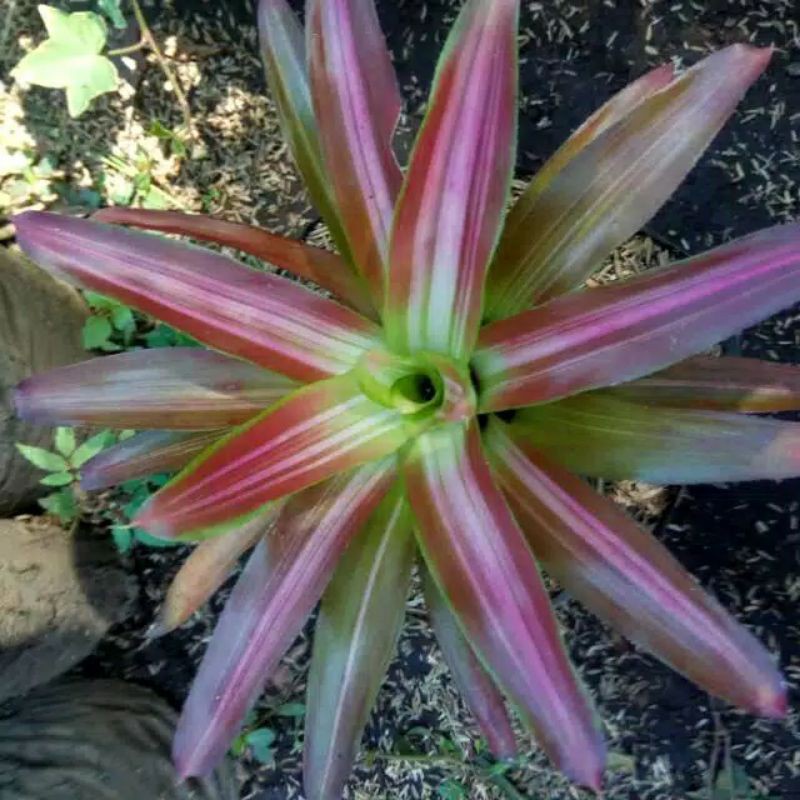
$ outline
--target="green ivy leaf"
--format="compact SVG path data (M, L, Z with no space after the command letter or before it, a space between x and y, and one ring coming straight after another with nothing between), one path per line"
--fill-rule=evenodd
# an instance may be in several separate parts
M76 440L74 430L68 427L57 427L55 435L55 447L63 456L68 457L73 453L76 447Z
M38 447L17 443L16 448L29 462L40 469L50 472L60 472L69 470L69 465L63 456Z
M95 349L102 349L109 344L109 338L113 331L112 325L108 318L101 316L91 316L84 324L82 335L84 348L88 350Z
M94 435L81 444L75 451L70 459L70 462L73 468L77 469L81 467L90 459L97 455L104 449L114 443L115 439L114 434L108 430L104 430Z
M51 473L39 481L43 485L53 487L59 487L68 485L72 483L74 476L69 472L57 472L55 473Z
M250 748L255 759L263 764L271 764L274 760L274 751L272 747L276 738L275 732L269 728L258 728L246 734L244 738L246 745Z
M92 12L66 13L52 6L40 5L38 9L50 37L22 59L11 73L17 80L50 88L66 89L68 110L71 117L77 117L86 110L93 99L101 94L116 90L118 77L116 68L110 60L100 54L106 43L106 25L99 15Z

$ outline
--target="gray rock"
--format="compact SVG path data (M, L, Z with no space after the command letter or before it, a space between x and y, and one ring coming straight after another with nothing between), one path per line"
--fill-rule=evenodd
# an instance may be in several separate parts
M227 760L211 777L201 781L193 780L179 785L170 758L171 741L177 714L151 690L118 681L98 680L94 681L63 681L40 689L0 710L0 800L236 800L238 794L232 768Z
M19 695L65 672L90 653L111 625L123 618L134 593L133 581L120 565L118 556L110 540L71 534L40 519L27 521L0 520L0 701Z
M11 391L19 381L32 374L85 359L88 355L82 346L81 331L88 312L80 296L67 285L56 280L31 263L11 256L5 248L0 248L0 515L8 516L30 505L42 491L39 481L43 474L20 456L15 447L16 441L48 448L52 446L52 430L23 423L15 417L12 406Z

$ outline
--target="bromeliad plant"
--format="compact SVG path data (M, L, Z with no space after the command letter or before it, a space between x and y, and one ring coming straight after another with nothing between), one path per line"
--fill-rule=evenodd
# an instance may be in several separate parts
M95 458L83 471L90 489L158 470L185 467L143 510L135 522L160 537L201 542L171 587L159 625L165 631L181 623L220 584L242 552L256 546L222 616L183 712L174 750L181 775L204 774L221 757L282 656L321 597L308 689L304 780L309 798L339 797L397 636L416 552L420 551L431 618L454 675L497 757L509 756L516 747L503 701L506 697L558 767L581 784L599 788L605 756L599 726L566 656L537 564L604 619L708 691L756 713L778 717L786 711L785 687L769 653L692 580L663 547L574 474L677 483L777 478L800 474L800 426L747 413L800 408L800 378L793 368L743 359L697 356L716 342L800 299L800 225L771 228L621 284L576 292L608 252L636 231L672 193L769 61L769 51L733 45L676 77L668 66L650 71L603 106L553 156L505 217L515 146L517 1L468 0L455 25L440 61L426 118L405 174L395 160L391 141L402 101L370 0L308 0L308 49L285 0L261 0L259 22L268 77L295 158L341 252L338 256L240 224L165 212L106 209L92 222L32 211L17 218L18 242L51 271L167 322L214 348L123 353L36 376L18 387L17 410L30 420L141 429L142 433ZM328 289L331 299L278 275L254 271L221 254L108 224L121 223L233 246Z

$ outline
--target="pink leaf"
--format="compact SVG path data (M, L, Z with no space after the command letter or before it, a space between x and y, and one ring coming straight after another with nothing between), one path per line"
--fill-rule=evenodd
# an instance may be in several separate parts
M481 410L492 411L546 402L590 389L629 381L668 366L700 352L736 332L800 300L800 224L789 224L760 231L679 263L638 276L624 282L572 294L484 328L473 362L481 388Z
M81 470L81 487L86 490L96 490L106 488L125 481L144 477L160 472L171 472L184 467L194 458L225 435L225 431L184 432L155 430L140 432L132 437L104 450L85 464Z
M346 371L375 340L377 328L363 317L284 278L259 272L217 253L160 237L86 220L42 212L26 212L14 218L18 241L23 250L44 268L80 286L110 296L186 332L213 347L303 381L316 380Z
M324 160L353 258L368 282L374 299L380 304L383 297L384 271L395 200L402 181L402 175L392 150L392 139L401 108L401 100L393 68L372 0L307 0L308 51L312 92Z
M425 598L431 624L458 691L472 714L494 757L501 760L513 758L517 752L515 737L502 695L489 674L482 666L469 643L459 628L456 618L426 568L423 575Z
M800 369L796 365L770 362L751 358L728 357L716 358L699 356L686 360L664 370L628 383L621 384L605 391L618 398L649 405L710 410L750 412L771 412L800 410Z
M236 249L315 283L331 292L342 301L370 318L375 318L375 310L363 282L341 256L297 241L273 234L260 227L227 221L207 215L123 207L110 207L97 211L92 218L96 221L130 226L167 233L178 234Z
M157 536L172 538L196 533L254 512L267 503L300 490L340 472L386 456L404 444L410 432L402 415L365 397L352 377L348 375L304 387L223 439L155 495L134 522Z
M21 382L13 395L19 417L43 424L89 425L101 427L144 429L217 429L243 423L291 392L297 385L287 378L222 354L198 348L166 348L150 350L138 350L89 360L36 375Z
M610 102L618 106L591 120L545 166L512 210L489 277L486 314L492 320L507 317L580 286L612 250L638 231L670 197L723 126L748 88L765 69L772 51L735 44L709 56L668 85L664 85L669 72L651 72Z
M172 580L156 621L148 631L148 636L152 638L165 635L184 624L194 613L204 605L232 574L241 556L256 545L258 541L270 535L280 511L281 505L277 503L269 506L260 514L248 520L237 528L225 534L199 543L188 557Z
M230 597L184 706L173 747L173 755L179 775L183 777L208 774L225 753L249 709L263 689L282 656L301 629L322 594L344 549L384 496L394 476L394 459L364 467L346 476L339 476L290 498L277 521L275 531L258 545Z
M398 351L433 350L460 359L468 355L474 345L480 321L483 286L488 262L498 238L513 168L516 142L517 34L518 1L514 0L472 0L464 6L441 57L426 119L417 140L396 212L391 248L389 288L387 292L385 318L389 343Z
M511 428L515 434L576 473L613 480L634 479L660 484L684 484L785 478L800 475L800 424L739 414L648 406L616 399L608 392L592 392L550 404L524 409L516 413Z
M308 800L322 800L341 797L356 755L363 730L392 656L402 626L416 548L410 517L399 482L349 545L323 597L315 630L312 660L308 679L303 768L305 793Z
M352 257L323 161L316 117L313 106L309 81L304 32L286 0L258 0L258 33L268 83L279 114L283 133L312 200L322 215L339 251L352 267Z
M636 525L610 501L531 446L513 441L497 422L491 422L488 435L489 449L500 481L535 553L547 570L569 592L630 639L638 643L709 692L754 712L771 716L783 716L787 711L786 691L772 658L763 646L702 589L658 541Z
M408 497L417 522L418 539L431 574L446 597L472 646L555 764L571 778L599 791L604 761L604 747L589 704L579 688L562 645L558 627L530 549L495 484L482 452L476 423L467 429L458 424L436 429L415 439L408 453L404 470Z

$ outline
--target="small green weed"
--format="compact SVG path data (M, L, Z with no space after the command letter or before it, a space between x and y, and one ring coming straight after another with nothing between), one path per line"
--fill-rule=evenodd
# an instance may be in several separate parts
M66 427L56 428L53 451L20 443L16 444L18 451L31 463L48 474L39 481L43 485L57 489L39 500L39 504L47 511L55 516L65 525L72 525L80 516L82 503L85 497L79 485L79 468L106 447L115 442L117 437L110 431L106 430L97 433L78 446L74 430Z
M233 756L239 758L249 752L256 761L265 766L275 766L275 753L274 746L277 736L272 728L257 725L255 714L251 712L246 719L243 729L233 742L230 749Z

